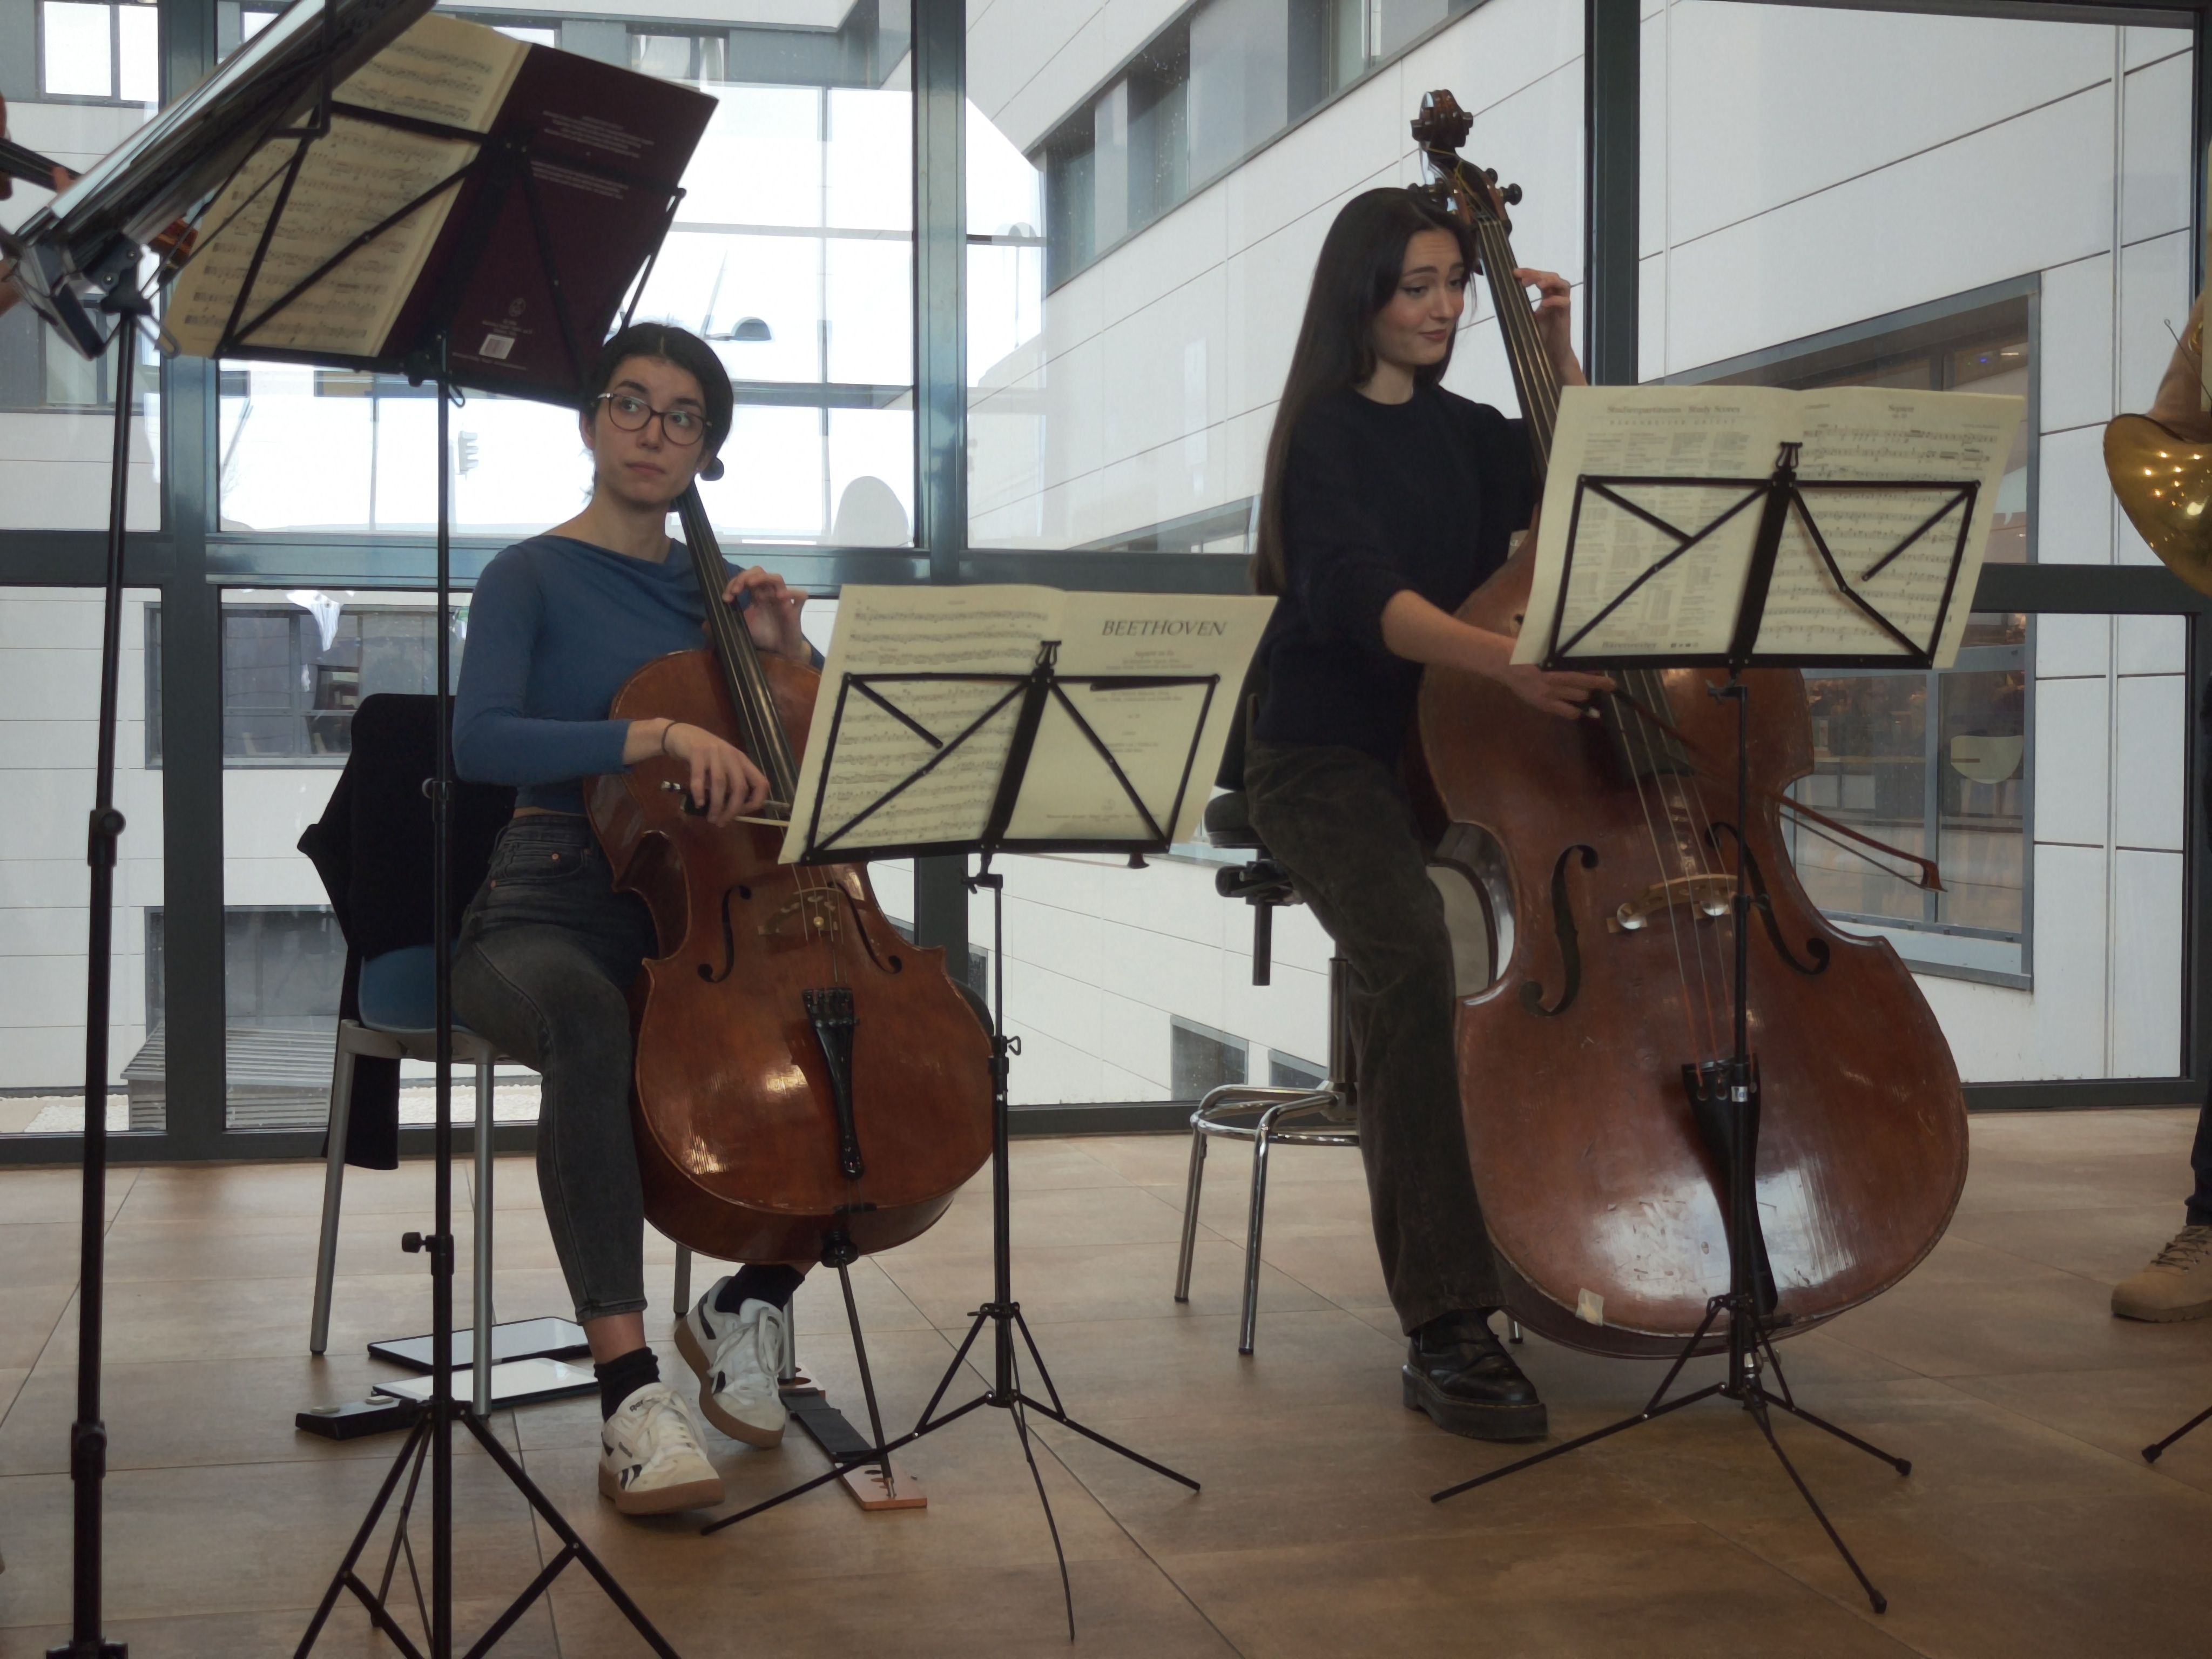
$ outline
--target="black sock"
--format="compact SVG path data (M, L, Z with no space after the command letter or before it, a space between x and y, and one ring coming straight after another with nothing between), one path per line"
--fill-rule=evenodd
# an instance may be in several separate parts
M593 1370L600 1389L603 1421L611 1418L628 1398L639 1389L661 1381L657 1356L650 1347L642 1346L610 1360L594 1364Z
M716 1296L714 1305L718 1311L737 1315L746 1300L761 1300L780 1310L786 1309L805 1277L799 1270L785 1264L750 1264L741 1266Z

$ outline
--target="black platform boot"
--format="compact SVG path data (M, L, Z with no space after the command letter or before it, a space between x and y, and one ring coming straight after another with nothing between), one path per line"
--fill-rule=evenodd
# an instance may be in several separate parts
M1457 1435L1492 1441L1516 1441L1542 1437L1547 1431L1547 1413L1534 1388L1489 1328L1484 1310L1466 1310L1443 1316L1421 1328L1409 1341L1407 1361L1402 1370L1404 1405L1425 1412L1440 1427Z

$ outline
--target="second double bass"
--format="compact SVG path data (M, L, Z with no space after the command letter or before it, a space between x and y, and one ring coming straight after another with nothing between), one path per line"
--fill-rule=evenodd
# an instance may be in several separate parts
M1760 809L1734 823L1735 710L1708 695L1726 676L1711 670L1638 671L1598 702L1601 717L1570 723L1535 717L1491 681L1431 667L1420 698L1420 751L1446 821L1441 852L1497 896L1498 968L1493 985L1460 1003L1458 1046L1465 1124L1481 1201L1517 1319L1559 1341L1603 1353L1656 1356L1677 1351L1730 1280L1719 1165L1699 1132L1685 1073L1729 1054L1735 923L1726 902L1743 860L1756 897L1748 1026L1763 1084L1755 1199L1784 1329L1800 1330L1878 1294L1903 1277L1935 1245L1955 1206L1966 1172L1965 1100L1947 1043L1913 980L1887 942L1839 934L1798 884L1777 815L1783 789L1813 769L1809 722L1796 671L1751 672L1751 768ZM1455 154L1469 125L1448 94L1430 94L1413 131L1439 174L1434 194L1473 230L1530 432L1540 478L1559 400L1509 246L1505 194ZM1528 569L1517 561L1474 596L1462 617L1494 632L1515 632Z

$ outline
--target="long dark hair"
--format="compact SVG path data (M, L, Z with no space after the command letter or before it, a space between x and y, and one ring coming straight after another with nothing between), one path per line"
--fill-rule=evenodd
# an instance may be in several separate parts
M580 411L588 422L596 412L599 397L605 392L622 362L632 357L657 358L691 374L701 386L705 422L704 452L710 456L717 453L731 431L733 416L733 391L727 371L706 340L679 326L661 323L635 323L613 335L602 347L584 391Z
M1286 586L1280 502L1291 436L1305 411L1318 399L1365 382L1376 371L1370 320L1389 302L1400 283L1408 244L1416 234L1438 229L1453 235L1470 272L1476 263L1472 237L1456 219L1424 197L1403 187L1383 187L1357 195L1341 209L1325 237L1266 455L1258 531L1252 568L1255 589L1261 594L1280 594ZM1427 387L1440 381L1449 364L1449 349L1443 359L1416 370L1416 383Z

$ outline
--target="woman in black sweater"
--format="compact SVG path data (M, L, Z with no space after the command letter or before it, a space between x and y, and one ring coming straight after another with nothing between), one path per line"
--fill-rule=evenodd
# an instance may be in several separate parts
M1325 240L1267 458L1255 581L1280 601L1261 649L1267 689L1250 733L1243 776L1252 822L1347 958L1359 1128L1377 1243L1394 1306L1409 1338L1404 1401L1454 1433L1503 1440L1544 1434L1545 1407L1486 1323L1498 1299L1496 1270L1469 1165L1456 1079L1452 944L1400 771L1424 664L1445 665L1493 677L1539 710L1573 719L1604 678L1510 665L1513 641L1457 621L1453 612L1507 561L1512 534L1529 525L1536 502L1524 426L1442 389L1474 260L1471 241L1455 220L1411 191L1387 187L1360 194L1342 209ZM1569 284L1550 272L1516 271L1540 294L1538 324L1562 382L1584 383L1569 341ZM1527 579L1525 546L1505 580Z

